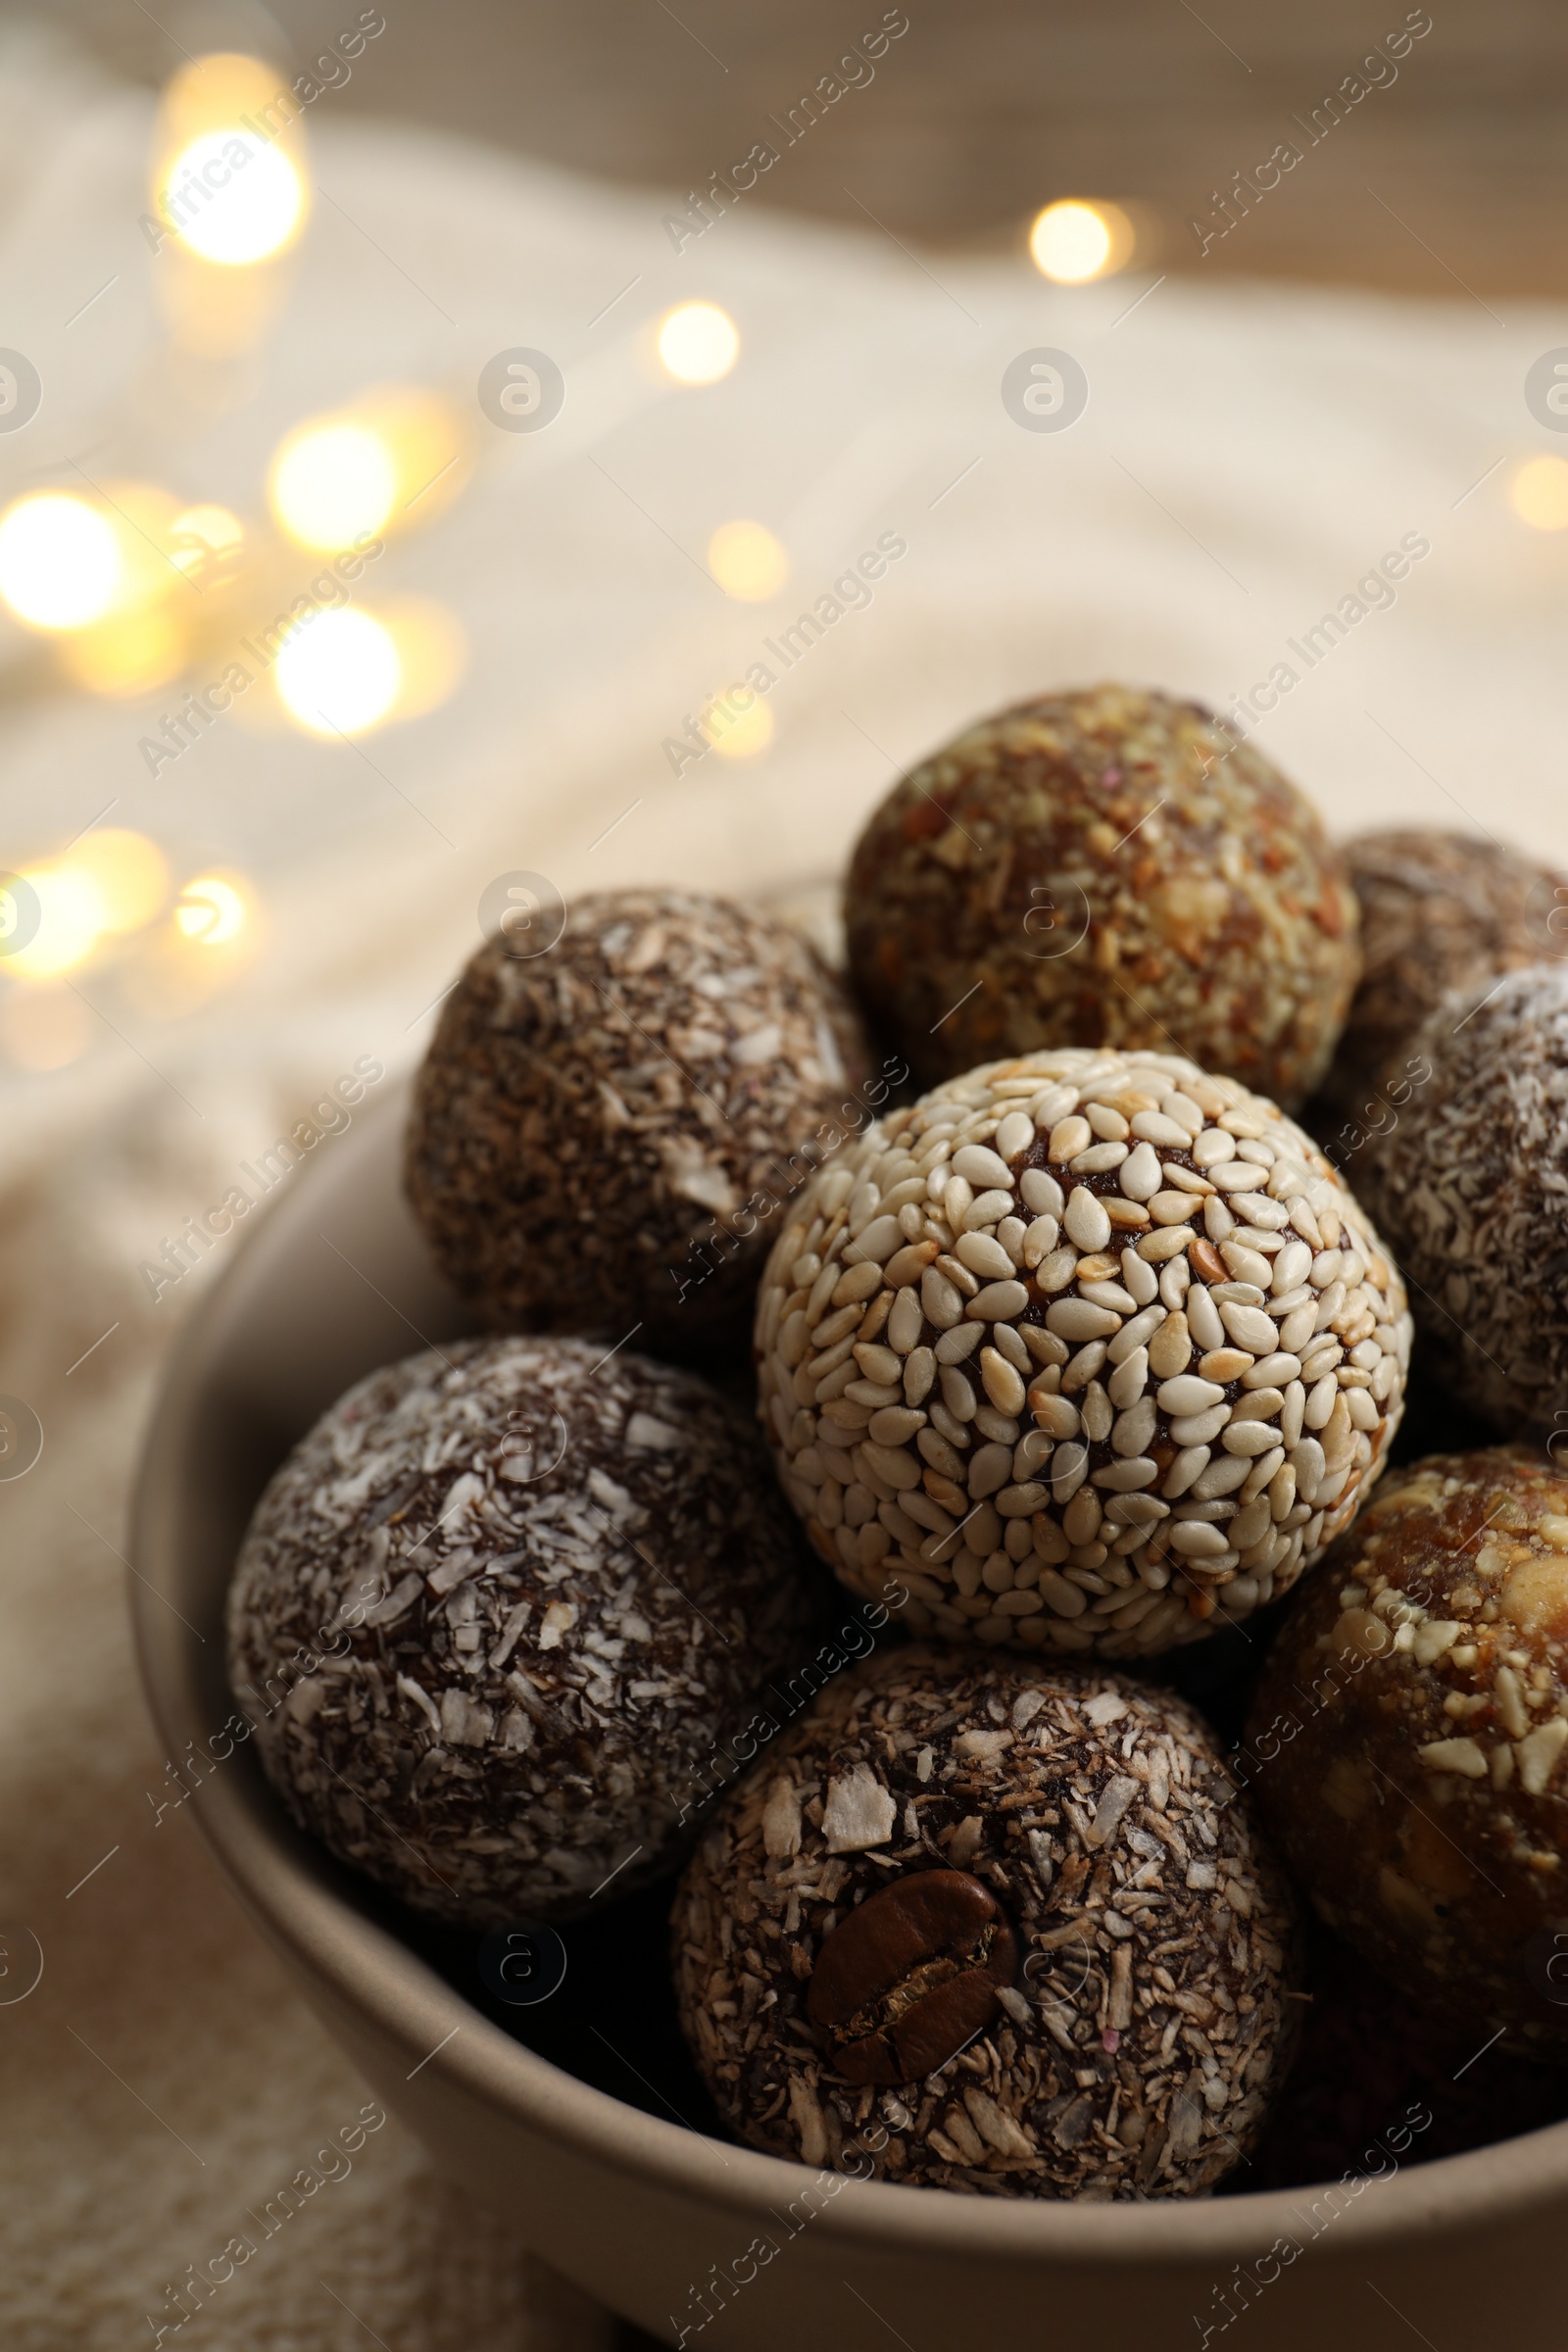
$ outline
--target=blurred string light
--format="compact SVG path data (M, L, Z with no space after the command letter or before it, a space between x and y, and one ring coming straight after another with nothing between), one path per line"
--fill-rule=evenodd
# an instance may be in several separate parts
M390 714L402 680L402 666L392 633L372 614L360 609L341 608L322 612L285 640L273 670L278 696L289 715L307 732L326 737L359 735L372 730Z
M238 939L245 928L249 911L246 894L230 877L217 873L200 875L183 886L172 915L176 929L184 939L208 949L221 948Z
M320 553L349 547L357 536L379 533L393 511L398 486L392 454L380 437L362 424L316 423L299 428L281 447L273 463L269 490L276 522L298 543Z
M344 411L305 420L285 437L273 456L269 484L270 503L278 527L295 543L318 553L338 553L360 539L431 519L448 505L468 476L472 444L459 413L441 396L416 387L374 387Z
M133 700L172 681L185 667L189 647L188 635L176 616L166 607L141 609L111 616L98 626L70 637L62 647L62 661L72 679L91 693Z
M98 619L111 609L123 584L123 563L118 536L109 518L80 496L41 491L17 500L0 519L0 595L17 619L45 632L77 629Z
M175 516L170 532L170 555L175 566L200 586L214 586L234 576L245 545L245 529L237 516L221 506L203 504L185 510Z
M762 523L748 519L735 519L718 526L708 544L708 565L717 583L728 594L740 601L766 601L783 589L789 573L788 558L780 542Z
M150 159L150 206L141 226L154 255L150 279L176 351L204 363L225 363L252 349L276 318L289 279L288 258L308 221L310 182L300 106L272 69L257 58L223 52L197 58L175 74L163 93Z
M433 599L407 597L379 604L375 615L390 633L399 661L400 680L392 716L400 722L422 715L446 703L467 667L467 642L457 616Z
M730 372L741 349L738 331L728 315L716 305L701 300L678 305L662 318L657 332L658 357L666 373L677 382L697 386L715 382Z
M154 690L179 674L187 659L207 590L232 576L244 548L244 528L226 510L214 507L184 509L172 493L144 482L114 481L91 492L27 493L0 514L0 599L22 624L60 639L65 667L75 682L96 693L132 697Z
M1523 462L1509 485L1510 502L1518 517L1532 528L1551 532L1568 527L1568 461L1553 455L1541 455Z
M35 894L38 909L38 925L29 942L7 956L5 968L9 976L25 980L55 978L86 962L101 936L101 900L90 878L61 861L24 869L23 878Z
M0 967L5 976L25 981L57 979L86 963L104 941L135 933L155 920L167 900L169 880L166 860L155 843L133 831L112 829L87 835L59 858L24 869L23 878L36 895L39 912L38 928L27 944L6 957Z
M197 138L173 160L163 195L164 214L178 217L180 238L201 260L226 267L242 267L266 260L284 249L297 236L306 212L306 192L299 173L275 146L257 148L252 140L228 131L214 131Z
M165 90L153 162L152 188L157 221L172 229L182 247L202 261L224 269L245 268L280 255L298 238L309 213L299 106L273 70L250 56L223 53L196 59L174 75Z
M731 710L720 702L710 709L705 720L705 732L713 749L726 759L746 759L758 757L769 747L774 735L773 716L767 703L759 697L745 710Z
M259 949L261 929L261 906L247 878L229 868L201 870L183 885L166 918L143 932L117 972L118 993L131 1009L148 1019L174 1020L193 1012L231 982L249 965Z
M88 833L65 855L71 871L87 879L98 896L100 932L109 935L125 935L138 931L159 916L169 893L169 870L164 853L152 839L134 831L115 828Z
M349 607L326 611L300 627L283 645L273 670L278 698L289 718L308 733L328 739L364 735L388 722L410 720L439 707L451 695L466 663L466 645L455 615L431 600L406 598L369 610Z
M1029 235L1029 251L1036 268L1052 282L1067 285L1083 284L1118 272L1132 257L1136 239L1133 224L1126 212L1116 204L1083 199L1062 199L1044 208L1034 219Z

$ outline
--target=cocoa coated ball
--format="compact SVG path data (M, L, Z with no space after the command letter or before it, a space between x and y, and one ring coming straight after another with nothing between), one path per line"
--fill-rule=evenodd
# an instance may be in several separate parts
M722 2116L752 2146L812 2166L977 2193L1102 2199L1203 2194L1250 2151L1289 2056L1296 1915L1289 1888L1228 1776L1212 1735L1183 1701L1100 1672L1067 1673L1015 1659L902 1647L843 1677L777 1738L699 1846L682 1881L671 1927L684 2031Z
M1415 1034L1398 1083L1387 1087L1380 1131L1353 1162L1356 1185L1404 1269L1427 1364L1439 1381L1505 1436L1568 1430L1568 965L1540 962L1446 999Z
M269 1776L301 1827L416 1908L463 1927L501 1927L575 1914L613 1877L620 1892L665 1868L709 1784L698 1776L715 1742L745 1723L755 1693L798 1655L812 1609L789 1525L747 1419L692 1375L622 1350L610 1359L576 1340L506 1339L455 1343L369 1375L326 1413L278 1470L256 1507L228 1598L230 1679Z
M517 1330L593 1332L692 1358L743 1336L759 1270L784 1202L840 1139L871 1115L856 1092L869 1067L859 1026L842 991L800 935L780 921L718 898L668 889L598 893L571 904L561 935L529 954L503 930L475 954L449 999L416 1083L405 1155L408 1195L443 1273L493 1324Z

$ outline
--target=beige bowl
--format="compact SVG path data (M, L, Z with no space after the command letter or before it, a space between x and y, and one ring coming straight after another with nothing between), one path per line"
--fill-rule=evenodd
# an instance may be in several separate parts
M353 1879L292 1829L243 1747L200 1786L193 1807L227 1880L376 2091L418 2132L447 2171L509 2215L529 2245L587 2290L664 2340L796 2352L814 2340L855 2352L987 2352L998 2343L1085 2345L1097 2352L1198 2352L1253 2309L1248 2342L1278 2352L1387 2352L1405 2344L1454 2352L1494 2340L1555 2343L1562 2320L1555 2233L1568 2207L1568 2124L1347 2189L1092 2207L995 2200L818 2176L636 2111L518 2046L376 1920ZM132 1597L145 1681L170 1753L204 1745L231 1711L223 1681L222 1597L238 1543L262 1484L287 1448L348 1384L370 1368L470 1328L470 1318L436 1277L397 1187L403 1098L385 1100L294 1178L234 1250L184 1336L148 1442L135 1518Z

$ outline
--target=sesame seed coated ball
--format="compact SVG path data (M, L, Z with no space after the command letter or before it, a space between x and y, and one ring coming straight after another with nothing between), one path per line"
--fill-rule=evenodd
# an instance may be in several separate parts
M1415 1035L1396 1115L1357 1161L1357 1181L1410 1281L1412 1310L1427 1346L1423 1359L1445 1386L1506 1435L1568 1428L1568 967L1537 964L1448 998Z
M581 1341L509 1339L459 1342L370 1374L325 1414L279 1469L257 1505L228 1596L229 1674L269 1777L303 1829L418 1910L469 1928L573 1916L613 1872L618 1892L659 1873L682 1839L681 1819L709 1789L698 1774L717 1739L743 1721L758 1690L798 1656L813 1605L787 1514L775 1502L750 1422L692 1375L622 1350L608 1362Z
M1307 801L1265 760L1197 702L1105 684L1027 701L970 728L906 776L874 811L855 851L846 898L851 971L868 1010L926 1083L1004 1054L1062 1046L1173 1047L1206 1068L1237 1077L1290 1106L1308 1096L1326 1068L1357 977L1356 904L1341 860Z
M799 934L780 921L719 898L670 890L599 893L573 902L556 944L522 956L503 933L476 952L447 1003L416 1086L406 1152L407 1193L445 1277L500 1328L596 1332L620 1341L639 1325L641 1346L695 1356L716 1339L743 1338L757 1277L780 1201L844 1131L848 1094L869 1067L858 1023L842 991Z
M682 2026L722 2115L751 2145L807 2165L972 2193L1098 2200L1204 2194L1252 2147L1293 2044L1294 1899L1204 1725L1182 1700L1106 1674L904 1646L837 1680L731 1795L686 1870L671 1922Z
M1176 1056L1076 1049L995 1062L894 1111L819 1172L792 1208L761 1282L756 1338L761 1409L782 1479L817 1549L851 1590L894 1606L916 1630L1105 1657L1158 1652L1221 1629L1289 1588L1352 1516L1379 1472L1401 1414L1410 1331L1402 1283L1351 1193L1302 1132L1273 1104Z
M1329 1924L1392 1979L1411 2006L1445 2015L1481 2044L1501 2028L1538 2056L1568 2057L1568 1478L1544 1453L1500 1448L1433 1456L1392 1475L1290 1616L1269 1658L1248 1726L1243 1766L1289 1861Z
M1360 1097L1376 1088L1386 1064L1407 1050L1416 1030L1449 992L1549 956L1568 955L1568 886L1539 864L1486 837L1420 827L1370 832L1345 843L1344 855L1359 904L1362 975L1323 1091L1328 1101L1352 1112Z

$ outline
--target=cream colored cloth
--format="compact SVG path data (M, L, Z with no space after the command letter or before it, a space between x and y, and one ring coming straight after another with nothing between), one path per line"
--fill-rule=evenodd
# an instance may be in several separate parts
M57 51L0 51L0 254L5 334L43 373L45 409L0 447L0 493L87 472L156 477L253 514L280 432L379 378L446 383L466 402L493 353L540 347L565 371L565 410L539 435L484 434L476 479L443 520L393 545L365 598L415 591L448 603L470 641L468 680L440 712L348 748L227 720L152 778L136 746L165 704L129 708L47 690L18 635L0 637L5 864L58 848L101 809L159 838L181 876L220 861L251 877L266 932L248 975L178 1022L134 1011L108 969L81 978L106 1020L85 1056L50 1078L9 1074L0 1125L0 1387L42 1416L46 1451L26 1480L0 1486L0 1773L8 1977L0 1979L0 2299L14 2352L152 2342L169 2287L222 2247L368 2098L221 1889L184 1814L154 1815L164 1768L135 1689L120 1561L136 1442L169 1342L210 1267L153 1298L137 1268L361 1054L397 1068L420 1051L430 1005L475 940L478 897L497 873L543 870L565 892L653 876L746 889L832 870L894 767L1006 697L1108 674L1195 690L1223 706L1284 663L1298 673L1258 736L1342 828L1402 816L1481 826L1561 856L1560 636L1568 537L1534 534L1509 510L1519 461L1555 445L1523 405L1526 367L1568 336L1563 316L1483 306L1122 280L1067 294L1017 267L908 255L887 236L796 224L749 201L676 251L664 198L608 191L431 137L333 122L330 94L312 110L318 210L276 335L221 405L202 407L160 350L140 213L149 102L90 80ZM604 2329L432 2175L390 2121L173 2340L242 2352L383 2341L396 2352L590 2345ZM658 384L647 367L649 321L693 296L722 302L742 334L733 375L706 391ZM758 663L773 670L774 748L754 763L668 754L691 712ZM1088 411L1065 432L1023 430L1002 404L1004 368L1040 347L1071 352L1090 380ZM705 569L710 532L741 514L764 520L789 550L790 586L769 606L728 600ZM899 541L870 604L843 612L789 666L767 649L863 552ZM1430 547L1314 664L1292 650L1394 550Z

